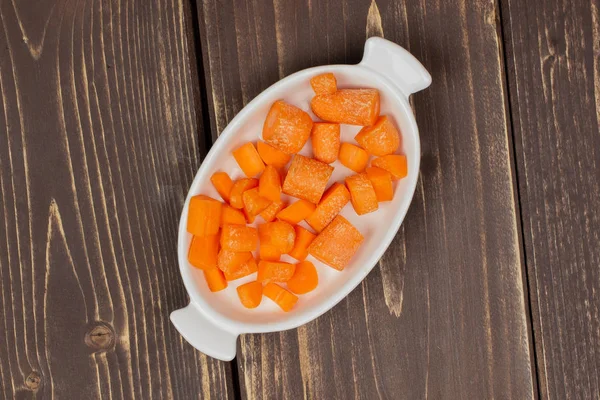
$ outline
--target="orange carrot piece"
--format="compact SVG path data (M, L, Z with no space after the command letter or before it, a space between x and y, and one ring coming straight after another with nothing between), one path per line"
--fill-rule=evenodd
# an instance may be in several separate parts
M262 141L257 141L257 150L262 159L266 165L271 165L277 168L281 169L285 167L290 160L291 156Z
M314 211L316 206L312 203L308 201L304 200L298 200L284 209L280 211L277 215L278 219L289 223L293 225L297 224L301 221L309 217Z
M228 286L227 281L222 271L217 268L212 269L204 271L204 276L209 288L211 292L216 292L224 289Z
M255 187L243 193L244 211L250 223L254 221L254 218L267 208L271 203L271 201L264 198L259 195L259 189Z
M329 164L334 162L338 157L340 146L340 124L324 123L314 123L311 135L313 148L314 157L320 161Z
M223 249L238 252L254 251L258 245L258 232L256 228L237 225L224 225L222 229L220 244Z
M345 181L351 196L351 202L355 211L359 215L361 215L376 211L378 208L378 202L376 193L371 182L368 178L366 173L362 173L347 177Z
M259 256L260 260L271 261L278 261L280 258L282 254L278 249L271 245L263 244L261 242L259 249Z
M392 175L392 179L397 180L406 177L408 172L407 159L405 155L393 155L388 155L375 159L371 162L372 166L381 168L387 171Z
M377 198L378 202L391 201L393 198L393 186L391 174L387 171L383 169L376 167L367 167L366 172L367 176L371 182L375 191Z
M280 286L274 283L270 282L263 289L263 294L270 299L276 303L283 311L288 312L292 309L298 300L298 297Z
M272 282L285 282L289 280L293 275L295 270L295 265L286 262L266 261L261 260L258 264L258 270L257 281L265 283Z
M350 200L350 194L345 185L335 182L325 193L322 199L311 216L306 219L306 221L315 231L320 232L328 225Z
M309 138L313 123L311 117L304 111L279 99L272 106L266 118L262 132L264 141L287 154L294 154L301 150Z
M254 281L241 285L236 289L240 300L243 306L249 309L257 308L260 304L262 299L263 289L262 282Z
M230 196L231 190L233 186L233 182L227 173L223 172L215 172L211 177L211 181L213 185L219 194L226 202L230 202Z
M240 147L233 151L233 155L237 162L240 167L247 177L251 178L263 172L265 166L255 147L253 143L249 142Z
M250 260L253 256L251 252L236 252L228 250L222 249L219 252L217 260L217 267L224 272L230 273L236 270L243 264Z
M268 246L280 252L280 254L286 254L293 249L295 238L295 231L292 225L283 221L277 221L258 225L258 232L261 245Z
M230 205L235 208L240 209L244 208L243 197L243 193L248 190L258 186L258 180L254 178L243 178L234 182L231 192L230 199Z
M222 209L222 204L221 202L204 195L192 196L189 203L187 225L187 231L196 236L208 236L217 234L220 224Z
M265 169L261 176L259 180L259 195L263 198L267 199L271 202L280 200L282 187L281 186L281 181L280 174L274 166L268 165Z
M246 225L246 219L244 215L241 211L230 206L225 204L222 209L221 218L221 226L228 224L231 225Z
M322 94L314 96L311 102L311 106L312 110L316 116L325 121L339 123L354 125L369 126L374 124L379 116L380 106L380 99L379 92L375 89L340 89L334 93L328 94Z
M316 236L316 235L299 225L296 225L295 228L296 237L293 249L288 253L292 257L299 261L303 261L308 255L308 248Z
M280 201L276 201L272 202L270 206L266 208L263 212L260 213L260 215L266 222L270 222L274 220L276 216L276 214L280 211L285 207L285 203L283 201L279 200Z
M350 261L364 239L363 235L347 220L339 214L313 241L308 249L309 253L317 259L327 265L333 268L342 271Z
M350 143L342 143L340 149L339 156L339 160L343 165L352 170L358 173L363 172L366 167L368 163L369 157L368 153L363 149L357 146Z
M319 202L330 178L334 168L329 165L314 159L308 158L301 155L296 155L292 161L291 165L283 185L283 192L289 195L306 200L314 204Z
M242 264L238 267L234 269L229 272L224 272L224 275L228 282L229 281L236 280L249 275L253 273L257 272L258 268L257 264L254 258L251 259Z
M219 241L220 237L219 233L214 235L198 237L200 236L193 236L190 245L188 253L188 260L190 264L197 268L204 270L213 269L217 267L217 257L219 249Z
M318 284L318 275L316 269L312 263L308 261L297 263L294 274L287 282L287 286L289 290L296 294L305 294L315 289Z
M316 95L323 94L331 94L337 92L337 82L335 77L333 73L326 73L315 76L310 79L310 83Z
M394 153L400 147L400 134L390 119L386 116L381 116L373 126L369 126L363 127L359 133L355 136L355 140L370 154L377 156L382 156Z

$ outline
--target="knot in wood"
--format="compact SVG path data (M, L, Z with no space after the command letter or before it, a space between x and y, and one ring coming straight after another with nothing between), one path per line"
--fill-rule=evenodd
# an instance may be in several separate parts
M85 338L85 344L96 352L102 351L106 351L110 349L114 346L115 342L115 333L113 328L109 325L103 322L96 322L90 327L86 333Z
M39 374L37 372L33 371L26 377L25 381L25 385L28 389L32 391L36 391L39 387L41 383L41 378Z

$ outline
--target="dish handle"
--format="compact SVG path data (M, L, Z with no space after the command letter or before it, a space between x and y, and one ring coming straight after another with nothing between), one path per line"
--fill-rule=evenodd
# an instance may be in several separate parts
M394 83L407 98L410 95L426 88L431 84L432 79L429 73L417 59L410 53L399 45L385 39L377 37L373 37L366 40L363 58L359 65L373 70L386 77Z
M194 347L203 353L217 359L224 361L231 361L236 355L236 349L237 335L225 330L210 319L192 302L187 306L171 313L170 318L174 326L185 339Z

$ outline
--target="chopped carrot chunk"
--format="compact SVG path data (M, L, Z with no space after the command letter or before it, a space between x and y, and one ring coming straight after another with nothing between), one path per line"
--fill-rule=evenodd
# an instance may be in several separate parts
M301 221L309 217L314 211L316 206L312 203L308 201L304 200L298 200L279 212L276 217L280 220L285 221L293 225L297 224Z
M253 281L239 286L236 290L237 290L238 296L243 306L249 309L257 308L260 304L262 299L263 289L262 283L257 281Z
M243 198L243 193L248 190L258 186L258 180L254 178L243 178L234 182L231 192L230 199L230 205L237 209L241 209L244 207Z
M340 162L345 166L350 169L356 172L363 172L366 167L368 163L369 157L368 153L363 149L357 146L350 143L342 143L340 148L339 157Z
M251 178L261 173L266 168L254 145L250 141L233 151L233 155L237 162L240 167L247 177Z
M298 297L280 286L274 283L270 282L263 289L263 294L270 299L276 303L283 311L288 312L292 309L298 300Z
M288 254L292 257L302 262L308 255L308 248L316 236L316 235L308 230L301 226L295 226L296 237L293 248Z
M380 106L380 99L379 92L375 89L342 89L330 94L321 94L314 96L311 102L311 106L312 110L316 116L325 121L339 123L354 125L369 126L374 124L379 116Z
M308 249L309 253L317 259L327 265L338 270L343 270L350 261L364 239L363 235L347 220L339 214L313 241Z
M260 213L260 215L266 222L270 222L274 220L276 216L276 214L280 211L285 207L285 203L283 201L279 200L279 201L272 202L270 206L266 208L263 212Z
M337 92L337 82L335 77L333 73L324 73L311 78L310 83L316 95L317 94L331 94Z
M228 205L224 205L222 209L221 218L221 226L228 224L233 225L246 225L246 219L243 213L239 210L232 207Z
M249 220L249 222L253 222L255 217L267 208L271 203L271 201L260 196L259 193L259 189L255 187L251 189L244 192L243 194L244 210Z
M378 210L378 205L377 196L372 184L368 178L366 173L361 173L346 178L346 184L349 190L351 197L351 202L355 211L359 215L366 214Z
M220 243L223 249L239 252L254 251L258 245L258 232L256 228L237 225L223 225Z
M230 273L236 270L243 264L250 260L253 256L250 251L244 252L236 252L228 250L222 249L218 252L217 264L218 268L224 272Z
M324 123L314 123L311 135L312 139L314 157L318 160L327 164L333 163L338 157L340 146L340 124Z
M371 164L373 166L381 168L391 173L393 179L396 180L406 177L408 173L408 169L406 156L402 155L393 155L387 155L373 160Z
M314 204L318 203L326 187L334 168L329 165L314 159L308 158L297 154L292 161L291 165L283 185L283 192L289 195L306 200Z
M263 139L272 146L287 154L294 154L300 151L309 138L313 123L311 117L304 111L279 99L272 106L266 118L263 128Z
M350 194L345 185L338 183L334 183L325 193L323 197L313 213L305 220L315 231L320 232L333 220L350 200Z
M289 290L296 294L305 294L315 289L318 284L318 275L315 267L310 261L304 261L297 264L293 275L287 282L287 286Z
M273 282L285 282L289 280L294 273L295 269L295 265L288 263L284 262L270 261L265 261L261 260L258 265L258 271L257 280L264 283Z
M257 150L262 159L266 165L271 165L275 167L280 169L284 168L291 159L291 155L287 154L264 142L258 140L257 145Z
M211 177L211 182L219 194L226 202L230 202L230 196L231 190L233 186L233 182L227 173L223 172L215 172Z
M213 269L217 267L217 257L219 249L219 243L220 237L219 233L214 235L198 237L200 236L193 236L190 245L188 253L188 260L190 264L197 268L204 270Z
M222 271L216 268L208 270L204 270L204 276L209 288L210 292L216 292L225 289L228 285L224 275Z
M259 256L260 260L271 261L278 261L280 258L282 254L277 248L271 245L261 243L259 249Z
M236 280L249 275L258 271L258 266L254 258L252 258L247 261L236 268L228 272L224 272L224 275L228 282L229 281Z
M383 169L376 167L367 167L366 170L367 175L372 184L379 202L390 201L393 199L393 186L391 174L387 171Z
M268 165L265 169L259 180L259 195L264 198L267 199L271 202L280 200L282 187L281 186L281 181L280 174L274 166Z
M355 140L370 154L377 156L383 156L394 153L400 147L400 134L390 119L386 116L381 116L373 126L369 126L363 127L359 133L355 136Z
M208 236L217 234L219 229L223 204L221 202L204 195L192 196L189 203L187 225L187 231L196 236Z
M282 221L276 221L259 225L258 230L261 245L269 246L273 249L275 249L281 253L279 254L286 254L293 249L295 238L295 230L289 223Z

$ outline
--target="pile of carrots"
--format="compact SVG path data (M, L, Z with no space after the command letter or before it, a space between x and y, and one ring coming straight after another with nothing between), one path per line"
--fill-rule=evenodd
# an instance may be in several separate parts
M338 89L334 74L326 73L312 78L310 82L315 93L311 103L312 112L324 122L314 122L306 112L281 100L273 104L265 120L261 142L245 144L233 151L233 155L246 177L234 181L224 172L214 172L211 181L223 202L201 194L190 198L187 229L193 236L187 258L191 265L203 270L209 289L214 292L227 288L228 282L256 273L256 280L239 286L237 290L241 303L248 308L258 307L264 295L289 312L298 300L298 296L314 290L318 284L318 273L313 263L305 260L309 254L326 265L341 271L348 264L365 238L350 222L338 214L349 201L359 216L378 210L378 203L393 200L393 181L407 176L407 161L404 155L395 154L401 143L400 133L388 117L380 114L380 95L376 89ZM364 126L355 137L356 144L340 142L340 123ZM337 160L354 173L346 178L344 183L336 182L327 187L334 168L330 164ZM296 154L312 139L313 158ZM284 253L298 260L297 264L284 262L279 259ZM283 193L298 199L287 205L280 199ZM264 220L257 228L249 226L258 216ZM314 232L298 224L304 220ZM258 263L253 254L258 249ZM377 157L368 166L371 156Z

